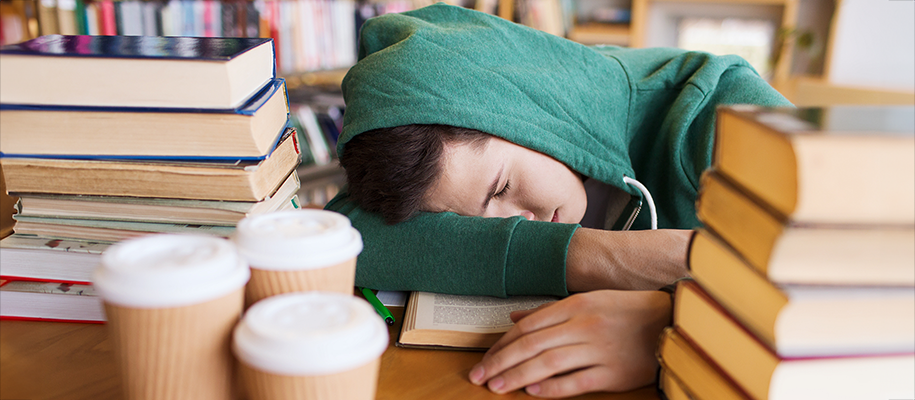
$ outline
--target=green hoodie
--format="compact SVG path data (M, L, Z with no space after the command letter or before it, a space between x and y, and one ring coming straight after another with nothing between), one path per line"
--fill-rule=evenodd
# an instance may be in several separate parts
M718 104L749 103L771 106L790 105L741 58L665 48L631 49L612 47L588 47L484 13L441 3L405 13L386 15L368 20L360 32L359 60L342 81L345 100L344 128L338 142L338 153L344 154L347 140L367 130L411 124L445 124L480 130L553 157L576 171L641 197L639 190L623 182L624 176L636 179L648 188L657 206L659 228L692 228L698 226L694 208L700 174L711 162L715 109ZM424 213L397 225L386 225L381 216L357 208L342 191L326 208L346 214L363 236L365 247L358 259L356 285L389 290L419 290L450 293L496 295L545 294L566 295L565 260L569 242L578 225L528 221L520 217L506 218L463 217L452 213ZM636 221L635 228L648 228L646 211Z

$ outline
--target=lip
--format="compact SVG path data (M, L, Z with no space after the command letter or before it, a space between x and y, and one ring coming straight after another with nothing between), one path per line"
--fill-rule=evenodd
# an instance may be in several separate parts
M551 220L551 222L558 222L559 220L558 214L558 210L555 210Z

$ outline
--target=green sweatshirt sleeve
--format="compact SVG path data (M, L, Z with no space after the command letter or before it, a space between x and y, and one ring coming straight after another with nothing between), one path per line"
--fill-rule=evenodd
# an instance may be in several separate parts
M357 260L356 285L384 290L425 291L455 294L505 296L516 295L545 294L567 296L565 277L565 260L571 236L580 225L530 221L520 217L504 218L465 217L452 213L425 213L399 224L388 226L378 214L364 211L349 200L345 192L340 192L325 208L347 215L363 236L364 248Z

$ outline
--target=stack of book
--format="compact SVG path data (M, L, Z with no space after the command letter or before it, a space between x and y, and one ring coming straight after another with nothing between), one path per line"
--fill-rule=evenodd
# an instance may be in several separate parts
M662 369L660 385L669 398L720 399L842 399L915 399L915 107L841 107L798 109L771 109L733 105L719 110L716 146L712 166L701 179L696 211L703 224L690 245L689 264L694 281L680 283L674 298L674 325L663 334L658 353Z
M271 39L51 35L0 49L0 161L7 191L19 197L13 235L0 241L0 277L9 280L26 280L86 284L102 251L113 242L153 233L203 233L229 237L238 221L249 215L298 207L299 180L295 171L301 156L294 128L288 123L288 103L284 80L276 78L273 44ZM10 316L9 302L3 302L0 316Z

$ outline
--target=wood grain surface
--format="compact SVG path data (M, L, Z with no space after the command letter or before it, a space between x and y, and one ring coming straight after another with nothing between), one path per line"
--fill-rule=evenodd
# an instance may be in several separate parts
M22 321L0 320L0 400L32 400L55 399L117 400L122 398L112 342L108 337L107 325L96 324ZM484 353L459 351L406 349L393 346L403 313L402 306L390 309L398 321L389 330L391 343L382 357L376 399L381 400L412 400L447 399L464 400L509 400L534 398L520 391L499 396L470 383L467 377L468 372L482 357ZM597 393L576 397L576 399L638 400L660 400L655 387L651 386L620 394Z

